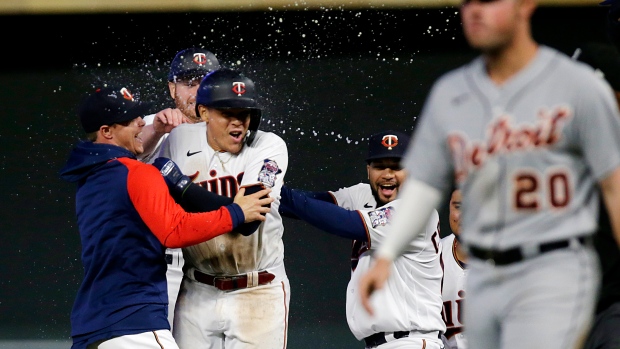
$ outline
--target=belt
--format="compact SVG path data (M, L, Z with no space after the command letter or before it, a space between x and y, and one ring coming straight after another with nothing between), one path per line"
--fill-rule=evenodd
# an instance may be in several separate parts
M419 335L423 333L416 331L397 331L395 332L380 332L364 338L365 344L365 349L370 349L378 347L378 346L397 339L408 337L412 334ZM437 338L441 338L441 332L437 331L427 333L431 335L436 332Z
M496 265L506 265L524 260L524 259L552 251L568 247L572 244L578 244L585 245L589 238L583 237L581 237L544 243L534 247L534 249L526 251L524 247L517 247L502 251L485 249L474 246L469 246L469 253L476 258L489 261Z
M195 281L213 286L223 291L235 290L240 289L253 287L266 284L274 280L275 275L266 271L256 272L251 272L244 275L230 276L214 276L203 273L193 268L193 277Z

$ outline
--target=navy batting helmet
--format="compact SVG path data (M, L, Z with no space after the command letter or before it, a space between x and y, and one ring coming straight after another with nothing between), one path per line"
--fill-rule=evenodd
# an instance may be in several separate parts
M230 109L234 108L251 109L251 115L250 123L246 137L246 144L250 145L254 139L260 123L262 111L257 102L258 94L256 90L254 82L240 72L226 68L221 68L206 75L201 82L196 95L196 114L200 116L198 108L199 105L217 109Z

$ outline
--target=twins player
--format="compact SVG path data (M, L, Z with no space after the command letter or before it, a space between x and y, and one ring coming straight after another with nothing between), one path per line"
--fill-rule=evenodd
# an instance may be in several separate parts
M242 233L235 231L213 240L183 249L185 263L183 280L175 311L173 334L180 348L286 348L290 288L283 260L284 252L282 239L283 229L281 217L278 211L280 191L288 164L287 146L278 135L258 130L261 114L257 101L257 92L253 81L237 71L223 68L210 73L202 80L196 97L197 113L205 122L194 124L183 124L173 129L162 146L160 156L169 158L177 163L182 172L210 191L223 196L233 197L240 187L266 187L272 189L271 197L276 198L271 207L271 211L256 231Z
M347 288L346 307L347 322L351 331L358 340L364 340L366 348L401 348L405 346L415 348L440 348L442 344L440 337L445 330L445 325L441 317L441 284L442 272L440 258L439 218L436 211L432 214L424 228L424 233L405 247L407 253L396 261L394 267L395 276L390 279L387 286L375 301L381 308L377 317L369 317L360 305L357 286L360 277L369 267L373 259L372 255L388 233L393 216L402 213L397 195L405 177L405 172L400 165L400 161L409 140L409 135L396 131L385 131L370 136L367 163L369 184L362 183L331 192L308 192L282 187L280 209L284 215L303 219L323 231L353 240L351 279Z
M441 239L443 267L444 272L442 290L443 308L442 315L446 324L446 330L444 338L445 349L467 349L467 342L464 332L463 321L463 307L465 299L465 281L467 272L466 267L467 257L459 242L460 228L460 221L461 203L462 197L460 189L455 189L451 195L449 203L449 225L452 233Z
M171 63L168 76L168 91L175 104L175 108L167 108L160 111L155 114L151 114L144 117L146 125L143 129L142 136L145 152L138 157L142 162L153 163L154 155L158 153L161 145L172 129L182 123L195 123L203 121L196 115L195 104L197 91L201 79L209 72L219 68L219 62L213 53L202 48L188 48L178 52ZM176 301L183 274L182 268L184 263L181 248L168 248L166 252L168 293L169 306L168 317L170 325L173 326L173 319Z
M463 192L462 243L468 253L467 298L464 311L468 346L477 349L513 349L532 348L561 349L578 347L589 329L600 275L597 256L589 241L597 226L598 184L610 214L616 240L620 241L620 147L620 116L609 84L597 77L592 68L548 47L537 44L530 34L530 19L536 7L534 0L472 0L463 2L461 13L465 36L471 46L481 51L482 55L471 62L442 76L433 86L424 106L415 138L407 152L405 163L409 173L401 207L405 214L396 216L393 229L378 251L377 262L360 283L363 304L372 312L368 296L385 284L392 263L409 241L424 231L426 219L455 182Z

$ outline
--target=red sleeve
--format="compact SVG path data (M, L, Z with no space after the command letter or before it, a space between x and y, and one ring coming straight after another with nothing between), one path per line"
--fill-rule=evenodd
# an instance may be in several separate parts
M134 206L144 222L164 246L170 248L177 248L191 246L232 231L232 219L227 208L223 207L214 211L198 213L188 213L174 201L162 176L154 166L126 158L118 159L128 167L127 189L129 196Z

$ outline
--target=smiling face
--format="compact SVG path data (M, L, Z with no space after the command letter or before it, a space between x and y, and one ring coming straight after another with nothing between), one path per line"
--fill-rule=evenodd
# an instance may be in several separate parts
M124 148L136 155L140 155L144 152L143 143L141 137L142 128L144 127L145 123L142 117L137 117L129 121L115 124L109 126L107 125L101 126L97 133L96 142L116 145Z
M173 82L168 82L169 91L172 98L174 99L176 107L187 117L188 122L195 123L202 121L196 114L195 108L196 98L196 94L201 80L204 76L197 76L177 80Z
M242 150L244 143L244 139L249 127L251 110L239 108L221 109L210 108L200 105L199 108L201 119L207 123L207 140L209 145L216 151L220 151L229 152L233 154L237 154Z
M373 195L377 201L378 206L382 206L396 199L400 187L406 177L406 171L401 167L399 158L381 158L373 160L367 165L368 177Z

